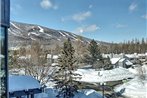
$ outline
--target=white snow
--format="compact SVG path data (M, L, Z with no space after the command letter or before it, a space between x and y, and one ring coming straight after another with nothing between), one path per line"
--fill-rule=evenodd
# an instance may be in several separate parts
M65 37L66 35L59 31L60 34Z
M137 75L141 74L141 73L145 75L147 75L147 65L139 66L141 65L136 66L138 65L135 66L134 64L134 68L129 68L129 71L134 74Z
M17 59L30 59L31 56L21 56Z
M51 54L47 54L47 58L59 59L58 58L59 56L58 55L54 55L52 56Z
M60 41L62 40L58 39L56 40Z
M126 65L133 65L133 63L131 61L127 60L126 59L126 63L125 61Z
M10 29L8 29L10 33L16 36L19 36L17 34Z
M16 29L21 30L21 29L14 24L15 23L10 22L12 26L13 25Z
M52 35L42 32L44 34L48 36L49 37L53 36Z
M70 36L68 33L64 32L65 35Z
M36 39L31 37L32 40L36 40Z
M116 64L120 59L121 58L111 58L110 60L112 64Z
M101 71L97 71L94 69L79 69L74 73L77 73L83 76L81 76L81 79L76 80L79 81L91 83L98 83L110 81L116 81L125 79L129 78L133 78L135 76L130 72L128 72L130 71L124 68L114 68L116 69L108 70Z
M55 66L60 65L57 63L53 63L50 65Z
M128 60L129 59L123 58L117 57L119 58L111 58L110 60L112 64L116 64L118 62L124 62L125 60L125 64L128 65L133 65L133 63Z
M31 76L27 76L19 75L18 76L12 75L13 76L9 76L9 92L17 91L24 90L32 89L39 88L41 87L38 81L32 77Z
M138 78L136 78L128 82L123 84L123 85L116 87L115 91L118 91L122 89L123 88L125 88L125 92L122 94L124 95L131 98L146 98L147 96L147 80L141 80Z
M17 46L15 47L9 47L9 50L19 50L21 48Z
M131 58L138 58L138 56L135 52L134 54L125 54L126 57Z
M44 29L39 26L37 27L41 30L39 31L43 33L44 31Z
M31 32L29 33L28 34L29 37L31 33L32 34L37 36L41 35L35 32Z

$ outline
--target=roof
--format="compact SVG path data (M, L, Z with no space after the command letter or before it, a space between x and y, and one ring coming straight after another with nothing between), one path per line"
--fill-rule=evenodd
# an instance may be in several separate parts
M116 64L120 59L121 58L111 58L110 60L112 64Z
M136 54L126 54L125 56L129 58L138 58L138 55Z
M47 58L49 58L58 59L58 55L55 55L47 54Z
M130 65L134 64L127 59L125 58L111 58L110 60L112 64L116 64L118 62L124 62L124 60L126 65Z
M12 75L10 76L9 77L9 92L19 91L24 90L32 89L41 88L41 86L38 81L31 76L19 75Z

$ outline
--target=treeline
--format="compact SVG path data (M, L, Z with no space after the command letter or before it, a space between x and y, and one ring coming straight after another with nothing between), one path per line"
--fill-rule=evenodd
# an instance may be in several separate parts
M122 43L110 43L112 44L107 46L101 45L100 51L101 50L102 53L116 53L114 54L125 53L129 54L136 53L143 53L147 52L147 39L142 38L141 40L137 39L134 39L130 41L126 41Z

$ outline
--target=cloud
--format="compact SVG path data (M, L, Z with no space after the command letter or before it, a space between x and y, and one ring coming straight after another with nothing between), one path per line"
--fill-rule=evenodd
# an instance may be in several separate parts
M127 25L121 24L116 24L115 27L118 28L123 28L127 27Z
M86 32L94 32L101 29L100 27L95 24L91 24L93 25L79 27L73 32L77 33L81 33L79 34Z
M89 5L89 9L91 9L93 6L94 5Z
M40 2L40 6L44 9L50 9L51 8L56 10L57 8L58 10L58 6L52 3L51 0L43 0Z
M85 12L83 12L75 14L72 16L72 19L78 22L80 22L84 20L85 20L93 14L89 11Z
M147 19L147 14L146 14L142 16L142 18Z
M131 3L131 5L129 7L129 11L132 12L136 10L138 6L137 3Z

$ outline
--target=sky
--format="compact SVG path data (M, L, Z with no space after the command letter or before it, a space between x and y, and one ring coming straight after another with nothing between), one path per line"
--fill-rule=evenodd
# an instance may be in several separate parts
M112 42L121 42L134 39L135 38L141 39L142 37L147 38L147 23L146 25L147 19L147 0L11 0L11 20L14 21L28 23L32 24L36 24L50 28L58 30L63 30L71 32L82 36L101 41Z

